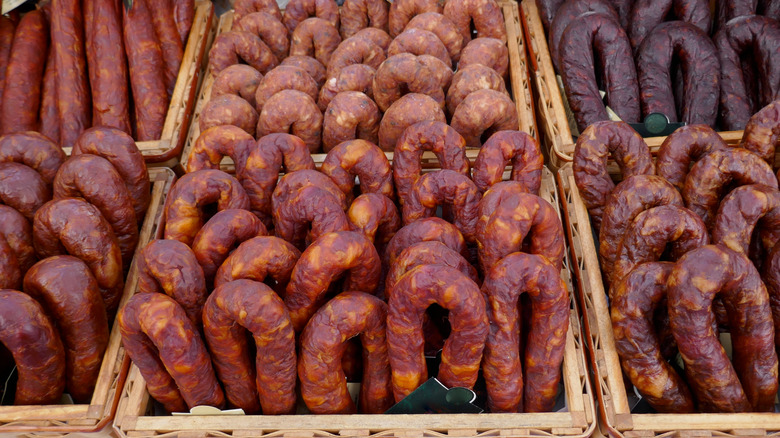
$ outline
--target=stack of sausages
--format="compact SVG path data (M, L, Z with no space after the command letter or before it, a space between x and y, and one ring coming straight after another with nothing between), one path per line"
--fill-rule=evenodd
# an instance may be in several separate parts
M295 412L297 381L306 407L316 414L382 413L429 378L422 355L443 349L444 360L436 375L446 385L472 388L481 370L488 383L491 412L549 412L556 400L569 317L569 293L560 276L564 251L562 224L553 207L538 196L544 162L537 142L523 131L501 130L487 139L472 169L466 157L466 139L442 121L420 121L403 130L398 141L392 166L378 145L358 138L341 142L330 150L318 171L302 138L284 133L267 134L258 140L234 125L212 141L199 141L189 157L187 174L178 180L166 199L164 239L151 242L138 259L139 291L118 314L125 349L146 379L149 393L169 411L185 411L198 404L244 408L245 413L288 414ZM523 291L530 296L530 330L523 329L522 351L518 304ZM439 158L442 169L421 175L422 152L431 150ZM362 382L359 404L353 403L346 390L346 379ZM236 164L236 177L218 170L221 159L228 154ZM435 312L425 312L433 303L449 311L449 325ZM245 329L253 334L258 356L250 358ZM501 182L506 166L512 165L511 181ZM437 204L443 206L446 220L435 216Z
M119 0L53 0L40 4L41 8L24 14L17 24L9 17L0 18L0 135L28 131L37 131L63 147L73 147L80 134L90 127L111 127L126 133L139 141L156 140L160 138L194 15L194 0L165 0L150 7L147 0L135 0L127 11Z
M585 0L539 0L541 18L548 36L550 52L556 69L562 77L565 92L580 132L595 122L611 119L599 90L606 91L606 104L621 120L631 123L641 122L649 114L662 113L671 121L705 125L724 130L743 130L751 116L780 96L780 54L775 49L780 43L780 3L775 0L718 0L717 5L717 20L711 19L710 2L703 0Z
M502 12L495 0L451 0L442 8L437 0L400 0L389 5L383 0L347 0L340 11L334 0L291 0L283 14L274 1L236 0L232 30L218 35L209 54L209 69L215 77L210 97L199 116L199 127L202 134L221 126L237 126L256 139L272 133L290 133L302 139L311 153L327 152L343 141L361 139L377 144L385 151L392 151L404 128L422 120L449 121L470 147L480 147L483 140L495 131L518 128L517 110L507 91L508 62L507 37ZM476 30L476 39L470 30L471 22Z
M596 122L585 130L577 142L574 160L574 178L599 236L599 256L605 283L609 285L611 315L616 345L624 371L648 403L659 412L773 412L778 385L778 371L776 331L780 329L780 254L780 194L777 177L772 168L780 123L777 100L751 117L740 145L730 147L708 125L689 125L678 129L663 142L654 164L644 140L624 122ZM607 172L606 162L611 154L621 167L623 180L616 187ZM734 353L731 362L718 340L718 331L730 332ZM679 352L685 367L685 376L680 375L669 361Z
M132 138L123 132L112 128L90 128L77 138L72 157L67 159L59 146L35 131L0 136L0 260L0 340L12 355L19 375L14 404L58 404L65 389L76 403L90 403L109 338L109 325L115 316L124 287L124 267L128 267L138 241L138 229L149 203L150 185L145 163Z

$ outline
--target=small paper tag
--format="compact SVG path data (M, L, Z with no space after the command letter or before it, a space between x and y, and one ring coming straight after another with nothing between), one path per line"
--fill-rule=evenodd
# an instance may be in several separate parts
M3 0L2 7L2 14L6 14L10 12L25 3L26 0Z
M172 412L171 415L174 416L207 416L230 415L245 415L244 409L237 409L221 410L217 408L210 406L196 406L192 408L191 407L190 412Z

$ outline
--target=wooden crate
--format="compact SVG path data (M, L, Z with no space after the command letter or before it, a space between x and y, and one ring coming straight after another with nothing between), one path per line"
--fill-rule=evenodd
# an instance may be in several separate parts
M0 435L10 434L30 436L61 436L76 432L94 432L103 429L113 419L122 392L116 389L123 387L126 379L130 361L125 356L116 322L112 328L108 346L105 353L92 400L89 404L0 406ZM138 251L157 235L162 217L162 207L165 197L175 178L175 174L168 168L150 168L149 173L152 193L151 202L139 233ZM120 308L136 290L135 259L131 264L120 304Z
M521 15L525 36L528 43L530 65L533 76L535 91L538 97L537 108L544 141L544 150L548 157L548 164L556 169L573 160L575 145L572 135L576 128L566 97L559 87L537 5L534 0L523 0L521 4ZM743 131L724 131L719 133L728 144L737 144L741 140ZM645 138L645 140L650 147L652 154L656 153L666 136Z
M605 289L603 284L594 235L587 209L576 187L571 164L566 164L559 170L557 177L573 263L571 265L580 294L580 304L584 311L583 322L586 346L589 351L601 423L611 436L630 437L731 437L754 436L780 436L780 414L772 413L708 414L634 414L630 412L626 387L615 343Z
M130 437L153 436L253 436L316 437L339 436L370 437L414 437L431 436L463 437L470 436L497 437L501 436L524 437L556 436L589 437L595 429L595 407L586 366L579 324L579 313L567 256L561 274L571 292L571 315L564 356L562 382L564 387L567 412L514 414L406 415L362 415L236 416L153 416L154 402L147 392L145 382L138 369L132 365L125 385L114 425L117 434ZM540 194L560 212L558 194L553 174L545 168Z
M526 44L523 33L517 3L510 0L498 0L504 16L508 39L510 82L512 97L516 105L519 121L519 129L528 133L538 139L533 103L528 65L526 61ZM199 98L195 106L195 115L189 130L180 163L181 167L176 171L183 171L193 144L200 134L198 118L204 105L210 100L214 77L206 71ZM233 22L233 11L228 11L220 17L216 32L218 34L231 30ZM226 171L233 171L234 167L231 159L227 157L222 161L221 168ZM318 169L327 154L319 153L312 156ZM469 158L475 158L479 149L474 149ZM428 161L434 154L426 154L423 161ZM385 152L388 159L392 161L392 152ZM208 59L203 64L207 70Z

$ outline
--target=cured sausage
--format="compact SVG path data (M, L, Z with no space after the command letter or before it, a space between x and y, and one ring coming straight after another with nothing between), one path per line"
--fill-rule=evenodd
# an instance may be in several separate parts
M677 262L669 277L668 304L672 332L678 345L692 389L702 410L706 412L744 412L751 411L768 412L772 410L778 387L778 362L774 347L774 331L768 295L757 271L745 256L719 245L710 245L689 252ZM731 364L712 329L713 317L712 304L715 297L721 298L728 310L729 328L731 333L734 360Z
M780 45L780 24L766 17L752 15L733 19L712 38L718 50L721 69L720 111L723 128L729 130L743 130L750 118L759 108L751 106L747 91L748 80L743 73L740 55L754 47L758 87L757 103L761 107L768 105L780 96L780 56L773 48Z
M406 273L415 267L421 265L443 265L456 269L478 284L480 280L476 269L460 254L441 242L437 241L422 241L411 245L401 252L390 266L385 283L385 294L389 298L396 284Z
M719 205L712 227L712 243L722 245L742 254L748 255L754 230L758 228L758 237L763 247L768 250L773 248L780 237L780 191L763 185L755 184L737 187L725 196Z
M314 186L324 190L334 196L344 212L348 207L345 195L331 179L322 173L311 169L305 169L293 172L289 172L279 179L279 183L274 191L276 202L286 202L290 195L307 186Z
M486 272L482 290L488 301L487 311L488 317L493 323L485 345L483 368L488 394L488 406L491 412L549 412L554 407L561 377L561 369L569 324L569 293L560 275L560 268L544 257L517 252L502 259ZM520 296L524 292L529 294L531 305L530 330L525 344L524 359L521 366L520 349L520 318L518 307Z
M568 101L574 114L578 129L582 132L590 125L596 122L609 120L597 83L595 70L594 49L598 57L600 71L607 72L604 79L604 86L609 107L625 122L638 122L641 117L638 81L630 43L624 31L613 17L599 13L592 12L582 15L568 26L562 35L559 50L559 66Z
M740 142L740 147L752 151L761 157L771 165L774 165L776 147L780 139L780 101L776 100L759 111L750 118L745 128L743 136Z
M711 20L709 3L705 0L635 0L632 8L628 31L632 48L636 51L647 36L655 32L655 28L664 21L671 11L677 19L691 24L699 28L706 34L710 35Z
M692 24L679 21L658 24L637 49L636 61L642 111L645 116L654 113L662 113L672 122L681 121L688 124L702 124L714 127L718 116L718 97L720 93L720 76L717 49L705 32ZM679 68L682 74L684 92L681 98L682 107L676 107L671 75L673 57L679 59Z
M693 398L686 383L670 364L664 359L661 349L661 338L654 327L653 314L662 306L666 304L668 278L675 264L667 262L652 262L640 265L614 286L611 309L612 326L615 336L615 345L621 360L621 364L633 384L656 411L663 413L695 413Z
M13 281L16 288L20 287L23 274L28 271L37 260L33 243L33 238L32 227L29 221L16 210L10 207L4 205L0 205L0 235L11 251L11 256L15 261L20 271L17 281Z
M540 17L545 31L548 31L553 20L561 6L564 2L564 0L539 0L537 3L539 9Z
M471 93L483 89L491 89L502 93L508 95L504 79L493 69L481 64L472 64L465 66L459 66L458 70L454 75L446 97L446 106L449 114L453 115L459 104Z
M299 24L297 26L292 34L290 46L290 55L305 56L312 56L327 67L331 56L341 42L341 38L338 31L338 27L327 21L316 17L306 19ZM332 2L332 0L316 0L322 2ZM287 9L285 19L289 13L289 9Z
M485 342L489 329L485 299L477 286L473 281L456 269L440 265L421 265L412 269L398 281L390 298L387 322L387 341L392 373L392 390L397 403L427 380L427 369L423 354L424 341L421 330L423 317L427 308L434 303L448 310L452 332L445 342L437 378L447 387L460 387L473 388L477 378Z
M402 252L407 248L419 242L437 241L442 243L468 260L470 254L463 237L459 230L452 224L438 217L430 217L418 220L401 228L393 237L388 244L383 257L383 262L385 266L393 266Z
M195 326L189 319L182 308L171 298L163 294L134 294L118 314L118 323L123 344L127 353L144 377L149 394L169 412L189 412L189 408L200 405L207 405L221 408L225 405L224 395L212 367L211 358Z
M277 60L281 60L288 56L290 45L290 41L288 35L287 29L282 22L273 15L267 12L260 11L245 15L239 22L233 21L237 24L232 29L248 32L258 36L271 50Z
M59 143L60 133L59 116L57 98L57 78L56 65L54 55L54 47L50 45L45 68L41 93L40 126L40 133L55 143ZM2 94L2 89L3 79L0 77L0 97ZM4 65L0 65L0 70L4 69ZM2 113L2 108L0 108L0 117Z
M183 46L186 48L190 31L193 23L194 23L195 7L194 0L174 0L174 7L173 11L177 30L180 36Z
M585 1L577 0L569 0L563 2L553 16L549 25L548 38L548 45L555 70L560 71L559 58L559 47L563 33L568 25L572 22L576 20L582 15L589 12L596 12L609 16L615 20L620 22L622 28L626 28L627 22L620 20L624 16L619 16L618 12L615 8L617 2L613 2L609 0L589 0Z
M422 121L432 121L446 123L446 118L441 106L437 101L427 95L416 93L411 93L402 97L393 103L386 111L380 123L379 138L379 145L382 150L386 152L392 152L396 147L406 128Z
M138 293L162 293L169 296L175 300L196 327L201 327L203 306L208 296L203 271L194 253L187 245L175 240L153 240L141 251L137 260Z
M478 218L478 209L480 198L480 192L471 180L466 176L451 170L444 169L425 174L412 186L409 196L403 206L403 216L404 224L408 224L422 218L434 216L436 205L445 204L452 205L454 218L452 222L461 232L466 241L471 242L475 241L475 229Z
M72 255L82 260L88 265L100 287L107 314L111 320L116 312L124 288L122 259L119 245L110 226L96 207L80 199L66 198L48 202L37 211L33 225L33 242L36 252L41 259L57 255Z
M607 171L607 160L611 153L619 164L624 178L636 175L654 175L654 168L649 148L643 139L626 122L617 122L605 121L595 123L587 128L577 139L573 161L573 172L576 184L578 188L596 229L600 228L603 212L607 198L615 186Z
M729 148L711 152L693 166L685 181L682 195L688 209L700 216L709 228L712 224L721 198L726 186L732 188L738 185L761 184L769 186L776 189L778 182L768 164L755 154L740 148Z
M264 75L278 65L278 61L269 47L256 35L243 31L229 31L218 34L208 54L209 62L209 67L212 74L216 75L227 67L237 64L243 61Z
M474 39L465 46L462 52L458 66L459 69L476 64L482 64L496 71L502 78L507 79L509 72L509 61L508 50L505 42L495 38L487 38L483 37Z
M404 91L411 93L419 93L435 99L437 103L444 104L444 96L443 85L433 74L430 67L420 61L419 57L409 53L402 53L390 57L381 64L375 73L373 90L374 98L380 110L387 112L390 106L404 95Z
M376 70L386 58L386 51L371 40L355 36L342 41L333 52L327 64L327 77L330 79L339 75L342 70L350 65L361 64Z
M367 39L380 47L386 52L392 40L391 36L384 30L372 27L368 27L359 31L353 36L357 38Z
M354 198L353 191L355 187L355 177L359 177L361 193L377 193L385 196L392 200L394 197L392 168L386 156L375 144L362 140L345 141L329 151L323 162L321 172L330 177L345 194L347 204L351 204Z
M190 246L197 233L206 221L205 213L206 207L215 203L217 211L234 208L249 209L249 198L239 182L233 177L219 170L211 169L204 169L192 173L188 173L179 179L169 192L164 209L165 225L164 238L180 241Z
M472 23L478 37L497 38L506 44L507 38L507 33L502 12L498 4L495 0L456 0L446 2L444 7L443 14L451 20L462 35L464 44L468 44L471 39L471 35Z
M242 183L244 169L249 155L256 146L255 138L237 126L228 125L212 126L203 130L195 141L189 155L186 166L186 172L193 172L204 169L218 169L223 158L228 155L235 164L237 177Z
M242 242L257 236L269 235L267 229L257 217L247 210L235 209L228 209L220 212L213 216L201 229L196 235L192 245L192 249L198 262L203 269L207 284L211 284L218 269L233 250Z
M296 368L295 333L283 301L267 285L249 280L236 280L216 288L206 302L203 313L205 339L211 352L217 374L225 388L225 393L229 404L243 409L248 414L258 413L261 407L264 415L292 414L296 409ZM247 345L246 330L253 334L256 347L256 358L253 366Z
M256 110L261 113L266 102L277 93L287 89L300 91L310 96L313 100L317 99L319 90L317 84L310 74L300 68L292 66L278 66L269 72L262 79L256 90L254 97Z
M497 131L508 130L515 130L519 126L517 110L516 106L506 94L489 89L482 89L471 93L459 104L452 118L451 126L463 136L466 142L466 147L482 148L481 139L490 136Z
M290 279L293 269L301 254L299 250L289 243L279 238L271 236L262 236L253 238L243 242L230 254L217 271L214 281L214 286L218 287L225 283L240 279L248 279L271 284L278 295L284 297L286 287Z
M333 0L292 0L286 5L283 21L290 34L294 34L294 32L302 22L311 17L316 17L328 23L336 29L339 29L339 11L337 3Z
M93 127L82 133L78 138L72 150L72 155L89 154L100 156L109 161L120 175L130 194L137 221L141 222L149 205L151 197L150 180L144 158L131 136L117 129L104 127Z
M10 162L0 163L0 202L14 208L24 215L28 220L32 220L34 215L38 209L52 197L50 188L43 179L38 172L29 167L22 164Z
M626 231L617 251L612 278L613 284L619 282L635 268L643 263L659 261L669 245L669 253L672 260L676 260L686 253L709 243L709 236L706 228L701 219L689 210L675 205L661 205L638 214ZM614 293L610 289L610 297Z
M362 292L345 292L329 301L314 314L301 335L300 360L298 366L302 397L310 411L315 414L354 414L358 411L347 390L346 378L342 366L342 359L349 339L359 335L363 348L363 375L359 402L360 412L370 414L382 414L394 404L390 383L390 368L386 338L386 325L387 305L380 299Z
M297 90L282 90L268 99L260 113L256 132L258 137L264 136L273 133L290 133L300 138L306 145L311 153L319 151L321 144L321 132L323 116L312 97Z
M293 173L300 170L314 170L315 166L307 147L299 138L289 134L269 134L259 139L256 148L251 152L246 161L245 170L241 172L243 183L249 197L252 212L258 216L268 228L271 224L271 198L283 165L287 173Z
M282 14L277 2L273 0L236 0L233 6L234 8L234 23L238 23L246 16L254 12L265 12L270 14L282 22L283 18Z
M258 119L258 113L248 102L240 97L233 95L224 95L211 98L203 107L199 116L198 122L201 132L216 126L229 125L236 126L247 132L250 136L254 136Z
M612 268L622 239L636 217L642 212L661 205L672 205L683 207L683 201L679 191L662 177L651 175L636 175L627 178L616 187L607 198L599 234L599 256L602 272L606 274L607 279L612 280Z
M124 17L123 21L124 43L128 61L130 82L134 101L136 132L135 138L140 141L157 140L161 137L169 103L165 72L165 63L160 45L152 24L151 12L146 0L134 0L130 10L123 9ZM66 124L62 122L62 137L66 138ZM61 95L63 89L69 89L72 87L59 86L57 92ZM64 109L61 102L60 109L61 119ZM86 126L83 126L76 134L80 134ZM63 80L59 84L65 84L70 82ZM61 72L59 63L57 72ZM73 142L62 145L69 145Z
M758 0L726 0L717 2L716 7L717 16L715 19L715 29L722 29L728 21L734 18L746 15L756 15L757 13ZM759 15L767 15L765 14L758 14Z
M761 269L762 278L766 287L769 297L770 308L772 312L775 331L780 330L780 246L775 245L767 256ZM780 338L775 337L775 347L780 343Z
M457 62L460 58L461 52L464 45L463 37L457 30L456 26L449 18L442 14L435 12L428 12L414 16L405 27L405 31L411 29L419 29L429 31L435 34L444 45L447 50L452 62Z
M501 181L506 166L511 164L512 168L510 179L522 183L529 193L538 195L541 184L542 170L545 163L538 143L533 137L522 131L507 130L497 132L490 137L481 148L474 164L473 175L473 181L482 194L493 185Z
M373 99L373 80L375 73L375 69L365 64L353 64L345 67L335 76L329 78L319 91L318 106L320 110L324 112L329 104L335 96L344 91L358 91L366 94L369 98ZM328 66L335 65L333 61Z
M401 206L405 203L412 187L420 177L422 167L420 162L424 151L432 151L436 156L441 168L455 171L466 176L469 174L469 165L465 151L466 146L465 141L459 133L443 121L421 121L408 127L395 145L393 169L395 184Z
M46 259L34 265L24 276L24 292L41 303L50 319L57 325L67 352L65 357L67 365L66 384L69 393L77 403L89 403L92 398L109 338L109 328L105 309L97 282L86 264L77 258L70 256L54 256Z
M401 0L391 2L388 15L388 23L389 35L393 38L402 33L411 19L418 15L429 12L441 13L442 9L437 0Z
M63 346L58 333L38 302L26 294L11 289L2 289L0 293L0 341L12 355L17 368L18 378L14 400L14 405L48 405L58 403L64 390L66 381L66 360Z
M275 190L272 199L275 234L294 245L299 249L304 249L310 242L314 242L321 236L327 233L349 230L349 224L345 213L338 198L334 196L327 190L317 186L307 185L290 192L279 190L285 186L280 183Z
M16 24L11 18L4 16L0 16L0 96L3 96L7 66L9 61ZM50 50L49 59L53 59L53 48ZM0 117L2 117L2 105L0 105Z
M139 233L137 221L130 194L118 173L110 162L98 156L87 154L82 154L70 158L61 166L53 183L53 199L72 198L82 198L96 207L110 225L118 241L122 255L123 265L129 266L138 243Z
M254 108L256 108L255 94L258 86L263 78L262 74L250 66L241 64L237 64L228 67L221 71L216 77L212 86L211 97L214 98L222 95L229 94L235 95L244 99Z
M519 182L504 182L496 185L486 192L478 207L478 220L475 227L475 232L478 249L479 263L485 273L503 257L523 249L523 242L530 237L530 246L526 252L545 256L558 270L562 267L565 250L563 227L561 221L552 205L538 196L524 192L525 188Z
M23 164L37 171L47 184L51 184L59 168L65 160L65 154L58 145L43 135L36 132L26 132L7 135L0 137L0 162L14 162Z
M365 94L358 91L345 91L335 96L328 106L323 117L323 128L322 139L324 152L329 152L342 143L358 139L374 143L378 143L378 132L381 115L374 101Z
M301 332L311 317L322 305L331 283L342 274L346 274L342 290L374 293L379 282L381 271L381 263L376 250L369 240L360 233L349 231L340 231L323 235L304 251L295 266L286 292L285 303L289 311L296 333Z
M347 39L362 29L369 27L377 28L384 31L388 29L388 6L387 2L380 0L345 0L340 10L341 30L341 35L343 39Z
M43 10L33 10L23 16L15 32L12 46L5 73L4 87L2 97L2 110L0 110L0 134L7 134L15 132L37 130L41 97L41 92L48 49L49 29L47 20Z
M60 125L60 146L65 147L72 147L79 134L91 125L91 99L88 78L84 40L84 29L82 17L81 2L77 0L51 0L51 38L54 49L58 84L64 84L57 87L57 100ZM144 50L139 43L145 36L143 26L138 25L142 22L135 16L142 15L145 10L143 0L133 3L142 5L131 8L131 12L125 14L124 28L125 32L125 47L129 53L138 54L129 58L130 81L134 84L139 71L134 73L136 59L145 56L135 50ZM133 87L133 96L141 96L143 90L137 90ZM145 84L147 88L154 85L150 82ZM151 101L144 100L149 106ZM151 59L146 60L151 63Z
M724 149L730 147L709 125L687 125L677 129L665 139L658 150L656 162L656 172L679 190L682 191L686 177L692 164L696 162L714 150Z
M397 209L391 199L381 194L375 193L366 193L357 197L351 204L347 214L351 230L363 233L375 246L380 254L384 254L384 249L401 226L401 219Z
M87 65L92 98L92 126L112 127L129 134L131 133L128 84L128 70L122 31L122 13L119 9L121 3L111 0L84 0L84 27ZM164 8L168 2L156 3L152 18L159 16L158 7L170 13L170 19L173 20L172 7ZM183 53L179 36L173 32L178 44L179 64ZM178 64L171 80L175 81L178 70ZM165 50L169 45L162 45L164 53L168 54ZM173 87L169 91L170 96Z
M439 38L432 32L423 29L411 28L406 30L394 38L387 51L387 56L390 57L402 53L410 53L414 55L421 55L426 54L431 55L439 59L446 64L448 68L452 67L451 59L447 49Z
M326 77L326 69L324 65L314 58L309 56L289 56L283 60L280 65L289 65L298 67L310 74L317 84L319 89L325 83Z

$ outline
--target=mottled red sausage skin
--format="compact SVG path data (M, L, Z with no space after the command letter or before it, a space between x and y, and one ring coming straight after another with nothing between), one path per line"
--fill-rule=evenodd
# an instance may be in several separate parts
M105 309L97 282L86 264L77 258L70 256L54 256L46 259L34 265L24 276L24 291L42 304L51 320L55 321L66 349L66 385L69 393L77 403L89 403L99 374L103 357L109 338L109 328Z
M170 412L188 412L189 408L199 405L208 405L223 409L225 402L224 395L212 367L211 358L195 326L189 319L181 307L171 298L163 294L152 293L133 295L119 313L118 320L122 341L127 353L144 377L149 394L159 402Z
M298 67L310 74L320 88L324 84L327 77L326 73L327 71L325 66L313 57L307 56L289 56L283 60L280 65L289 65Z
M363 374L359 404L361 413L381 414L394 404L390 384L390 367L386 339L386 324L387 305L380 299L362 292L344 292L331 300L314 314L301 335L301 350L298 368L303 399L309 409L315 414L351 414L359 411L348 394L342 363L342 357L350 338L359 335L363 348Z
M772 412L778 387L778 361L774 346L774 330L768 295L759 275L747 257L719 245L711 245L689 252L678 261L669 277L668 303L671 326L694 393L701 409L706 412L745 412L749 411ZM728 359L713 330L712 302L715 297L721 298L727 310L733 348L733 364Z
M712 244L721 244L737 252L748 255L754 230L758 229L758 236L762 247L768 250L773 248L780 237L780 193L777 189L757 184L737 187L726 195L721 202L713 222L712 231Z
M40 126L40 133L52 141L58 144L60 139L60 124L57 97L57 78L56 65L54 55L54 47L50 46L47 58L41 93ZM2 94L3 79L0 78L0 97ZM0 60L0 70L3 70L2 60ZM0 107L0 116L3 110ZM3 35L0 35L1 40Z
M238 22L234 21L234 25L233 30L242 30L259 36L264 43L270 48L277 60L281 60L288 56L289 50L290 42L287 30L281 21L268 12L258 11L260 12L254 12L244 17Z
M17 367L18 379L14 401L14 405L46 405L58 403L64 390L66 379L66 358L61 340L51 321L47 318L44 310L39 303L26 294L11 289L1 289L0 297L0 341L12 354Z
M180 178L170 191L167 198L164 210L165 220L165 239L178 240L190 246L197 233L206 221L204 207L215 203L218 211L232 208L249 209L249 198L239 182L233 177L219 170L213 169L205 169L189 173Z
M175 23L173 0L163 0L156 2L151 14L152 22L156 36L159 41L164 63L164 75L167 94L169 98L172 96L182 61L184 49L184 45Z
M682 207L683 203L680 193L668 182L661 177L652 175L636 175L627 178L617 185L607 199L599 235L599 250L600 266L607 279L611 280L613 264L617 255L619 245L623 237L635 218L643 211L662 205L674 205Z
M775 245L767 256L761 269L762 278L769 294L769 301L774 320L775 334L780 330L780 245ZM780 345L780 337L775 336L775 346Z
M547 33L548 37L548 45L551 57L556 70L560 71L559 60L559 47L563 33L568 25L573 21L577 20L581 15L590 12L597 12L607 15L620 22L622 27L626 29L626 23L622 21L615 7L617 2L606 0L569 0L563 2L554 14Z
M9 60L16 24L13 20L5 16L0 16L0 96L2 96L5 82L7 65ZM0 118L2 115L2 105L0 105ZM53 54L50 54L49 59L52 59Z
M342 38L346 39L352 36L359 31L368 27L378 28L384 31L388 30L388 12L389 6L386 1L378 0L346 0L343 4L340 13L341 24L340 29Z
M238 64L242 61L248 64L264 75L278 65L278 60L269 47L257 36L248 32L235 30L222 33L216 37L209 53L209 69L215 75L231 65Z
M333 0L291 0L286 7L283 22L287 28L289 33L293 34L295 30L302 22L311 17L316 17L325 21L332 25L335 29L339 29L339 11L337 3Z
M492 322L486 343L483 370L488 390L488 406L492 412L549 412L554 406L561 377L561 370L569 321L569 293L560 276L560 269L541 256L531 255L517 252L504 258L487 271L482 289L487 298L488 316ZM518 306L521 293L528 293L531 301L531 319L522 368L519 348L520 326Z
M286 89L274 94L265 104L259 116L256 132L258 137L274 133L290 133L302 139L312 154L320 150L321 142L322 124L323 116L316 104L315 99L305 93L295 90Z
M375 145L378 141L379 124L382 117L377 106L370 97L359 91L346 91L336 95L331 101L324 113L322 125L322 142L324 151L329 152L340 144L356 139L363 139ZM381 149L376 150L381 153Z
M236 280L216 288L207 301L203 312L204 332L217 373L225 388L228 404L243 409L248 414L262 413L266 415L294 414L296 399L296 367L295 334L284 302L265 284L249 280ZM254 367L248 352L246 330L252 333L256 346L256 359Z
M346 273L343 290L361 291L374 294L381 274L381 265L378 253L369 240L360 233L349 231L324 234L303 252L293 271L285 299L296 332L300 332L311 317L324 302L325 296L332 282L341 275Z
M12 255L16 262L20 271L19 281L21 281L21 277L37 260L33 243L32 225L21 213L9 206L0 205L0 235L6 243L11 251ZM16 282L18 288L21 283Z
M709 3L705 0L635 0L632 9L628 31L632 47L637 50L647 36L655 32L656 27L664 21L670 11L674 12L675 19L692 24L702 30L705 34L709 35L711 22Z
M375 75L375 69L365 64L351 64L341 69L336 76L328 78L327 82L323 85L319 92L317 103L320 110L324 112L332 99L341 92L346 91L359 91L373 99L373 79ZM333 61L328 66L334 66ZM366 41L365 44L371 44Z
M439 102L432 98L426 95L417 93L410 93L402 97L393 103L386 111L380 123L379 138L379 145L382 150L386 152L390 152L394 150L405 131L408 127L422 121L433 121L446 123L446 117ZM376 87L375 89L375 99L376 97Z
M354 198L353 191L356 185L355 177L359 177L361 193L376 193L381 194L389 198L394 199L392 168L385 154L373 143L362 140L352 140L341 143L329 151L323 162L321 172L330 177L345 194L347 203L351 203Z
M7 135L0 137L0 162L15 162L23 164L36 170L47 184L51 184L59 168L65 160L65 154L59 146L51 140L43 135L36 132L24 132Z
M217 97L226 94L232 94L241 97L254 107L256 106L255 95L256 90L262 79L263 75L252 67L247 65L237 64L228 67L221 71L216 77L212 86L211 97Z
M203 272L192 250L183 243L173 240L153 240L141 251L137 260L138 293L162 293L168 295L178 303L195 326L200 327L202 318L202 309L208 295Z
M218 269L213 286L218 287L225 283L239 279L248 279L258 281L263 281L273 286L278 295L283 297L294 267L301 254L299 250L289 243L279 238L271 236L263 236L250 239L240 244L237 249L233 251Z
M213 127L226 125L239 127L254 138L257 123L258 115L257 111L244 99L234 95L227 94L222 96L213 97L203 106L198 118L199 127L201 132Z
M485 299L475 283L456 269L441 265L421 265L409 271L395 286L390 298L387 322L387 339L392 375L392 387L395 400L399 401L412 392L428 378L423 352L422 320L426 309L432 304L436 303L449 311L449 320L453 330L443 346L442 359L437 378L447 387L459 386L471 389L476 381L489 328Z
M388 15L388 21L389 35L393 38L402 32L413 17L420 14L428 12L434 12L441 13L442 9L437 0L399 0L390 4Z
M624 178L636 175L645 174L652 175L655 171L649 149L644 140L625 122L604 121L595 123L587 128L579 137L576 144L573 162L573 172L576 183L596 229L600 227L604 208L608 196L615 186L607 171L607 160L611 154L619 165Z
M194 0L174 0L174 9L173 9L176 26L182 42L183 46L186 46L188 39L189 33L194 22L195 8Z
M321 187L309 184L287 191L287 185L280 183L275 190L272 199L272 207L275 231L276 236L280 237L302 250L310 243L327 233L349 230L349 224L340 198L332 194L333 188L329 190Z
M695 413L693 399L687 384L662 355L661 339L654 326L654 312L661 306L666 305L667 280L675 264L667 262L653 262L640 265L615 285L611 307L612 328L615 334L615 345L621 360L621 365L631 381L656 411L664 413Z
M439 241L468 259L469 252L464 239L459 230L453 225L437 217L430 217L418 220L401 228L389 242L384 255L384 264L391 267L403 250L416 243L428 241Z
M235 13L234 14L234 23L239 22L243 17L248 15L253 12L263 11L272 15L281 21L283 17L277 2L273 0L236 0L234 4Z
M42 10L33 10L23 16L16 30L5 75L0 114L0 134L7 134L15 132L38 130L38 117L41 99L41 91L48 50L49 29L46 17Z
M443 243L438 241L423 241L412 244L402 251L396 258L394 262L390 265L385 284L386 294L388 298L392 292L395 285L406 273L415 267L421 265L442 265L451 267L456 269L478 284L480 280L477 271L461 254L453 250Z
M4 204L8 205L16 209L31 221L35 213L40 207L52 197L50 188L43 179L38 172L29 167L22 164L11 162L0 163L0 200Z
M446 2L444 7L443 14L451 20L462 35L464 44L467 44L471 39L471 30L472 24L477 33L477 37L482 37L495 38L505 42L507 41L507 33L501 8L495 0L458 0L451 2Z
M695 124L680 127L665 139L659 148L656 161L656 173L675 186L681 192L691 164L696 162L712 151L729 147L727 143L708 125Z
M386 196L376 193L366 193L357 197L351 204L347 214L351 230L361 232L373 243L381 255L386 246L401 226L401 219L395 204Z
M745 127L744 134L740 143L740 147L751 151L759 155L771 165L773 165L775 160L775 151L777 146L780 141L780 101L776 100L759 111L752 116Z
M607 113L597 86L593 55L594 49L599 58L598 62L605 74L605 82L608 106L625 122L638 122L641 115L637 77L630 44L627 36L616 20L610 16L599 13L591 12L581 16L567 27L563 34L559 51L560 56L559 63L567 98L575 117L578 127L581 132L595 122L609 120Z
M464 137L467 147L478 148L482 147L482 137L489 136L498 131L517 129L519 124L516 105L506 94L490 89L481 89L471 93L459 104L452 117L451 126Z
M659 261L669 245L669 252L672 259L676 260L691 250L701 247L709 243L709 236L702 220L689 210L675 205L662 205L645 211L636 216L631 225L626 231L617 251L612 278L613 284L619 282L635 268L643 263Z
M297 56L312 56L327 67L332 54L341 42L341 38L337 27L333 25L326 20L314 17L315 18L308 18L299 23L292 34L290 42L290 55ZM325 1L332 2L332 0L322 0Z
M541 184L542 171L544 160L538 143L533 137L522 131L507 130L496 132L484 144L480 150L475 162L473 172L473 179L482 194L491 186L502 180L505 167L511 164L512 170L510 178L523 184L529 193L538 195Z

